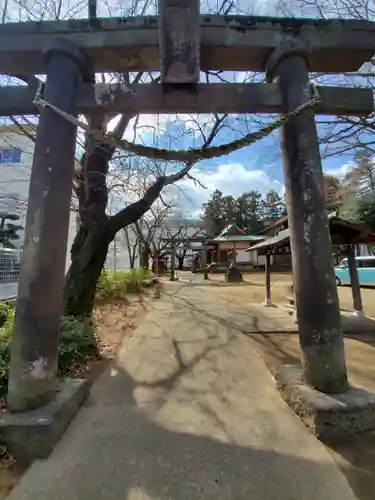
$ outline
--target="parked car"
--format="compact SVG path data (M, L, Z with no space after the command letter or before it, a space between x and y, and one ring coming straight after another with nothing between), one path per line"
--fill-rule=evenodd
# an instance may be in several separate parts
M359 256L355 258L359 281L360 285L375 286L375 256ZM336 284L339 286L342 285L350 285L350 278L348 264L348 259L344 258L337 267L335 267Z

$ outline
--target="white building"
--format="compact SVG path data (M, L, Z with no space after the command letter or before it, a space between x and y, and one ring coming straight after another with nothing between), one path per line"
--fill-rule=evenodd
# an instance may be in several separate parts
M124 230L120 230L109 247L105 268L108 270L115 269L131 269L131 259L129 253L131 254L133 261L133 267L139 267L140 261L139 248L138 239L132 227L129 227L127 233L129 240L129 248L126 237L127 238Z
M13 125L0 125L0 214L16 214L20 216L19 224L24 228L26 221L27 206L30 178L34 147L34 142L24 134L17 126ZM70 248L77 231L77 219L76 212L73 208L74 204L72 203L70 218L66 267L66 271L70 264ZM21 239L14 241L14 245L21 249L24 242L24 229L19 233ZM35 134L35 128L27 125L23 127L31 134Z
M19 225L25 228L30 177L34 148L34 142L22 132L18 126L13 124L0 125L0 214L16 214L20 216ZM137 237L133 227L129 227L127 232L129 239L129 246L124 229L119 232L114 242L110 244L107 261L105 265L106 269L129 269L131 266L129 252L133 255L135 268L139 266L139 245L137 245ZM73 197L71 207L68 242L67 247L66 272L70 264L70 249L78 228L76 210L74 209L76 202ZM172 233L177 232L182 222L178 217L175 222L171 219L169 226ZM190 237L197 229L197 225L193 224L183 232L184 237ZM21 251L24 241L24 231L19 231L20 239L13 242ZM23 125L24 129L33 136L36 130L34 126L28 125ZM186 256L191 258L192 251L189 247Z

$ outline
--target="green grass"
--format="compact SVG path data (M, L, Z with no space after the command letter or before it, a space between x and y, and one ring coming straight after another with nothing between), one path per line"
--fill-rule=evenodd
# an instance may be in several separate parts
M121 270L111 271L103 271L98 282L96 292L96 298L99 300L124 299L128 294L139 292L140 291L145 280L149 278L149 272L143 268L139 268L137 269L133 269L126 271Z
M91 320L84 320L63 316L61 322L61 336L59 346L58 376L63 377L71 375L75 369L85 364L89 358L93 357L98 355L98 346L96 330ZM5 396L7 388L11 345L11 339L15 309L11 307L8 310L8 316L0 328L0 397ZM0 319L3 308L0 306Z
M14 308L6 303L1 303L0 306L0 376L0 397L4 395L6 391L8 378L8 373L10 358L10 354L11 336L13 324L14 316Z
M86 319L64 316L61 320L61 336L59 346L58 376L63 377L74 374L75 370L85 365L88 359L98 355L98 339L96 329L90 318ZM115 300L124 299L127 294L139 292L144 282L149 276L148 272L143 269L134 269L127 271L103 271L98 283L96 294L97 300ZM10 357L11 338L14 318L14 307L0 301L0 397L6 395Z

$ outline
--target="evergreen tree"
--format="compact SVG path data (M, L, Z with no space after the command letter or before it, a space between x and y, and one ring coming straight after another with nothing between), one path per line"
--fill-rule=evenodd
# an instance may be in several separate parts
M20 240L20 235L18 234L23 228L20 224L15 224L12 222L6 222L9 221L15 221L13 222L19 221L20 217L14 214L0 214L0 245L7 248L15 248L14 241Z

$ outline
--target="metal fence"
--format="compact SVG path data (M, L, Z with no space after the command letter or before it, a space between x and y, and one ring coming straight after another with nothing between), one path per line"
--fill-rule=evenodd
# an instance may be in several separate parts
M4 248L0 248L0 300L5 300L15 298L17 293L21 263L22 251Z
M22 254L22 250L0 248L0 300L9 300L15 298L17 294L20 271ZM131 268L128 250L124 248L124 246L116 242L111 244L108 253L107 259L105 265L105 269L109 270L116 269L126 270ZM137 254L135 261L135 267L139 266L139 258Z

